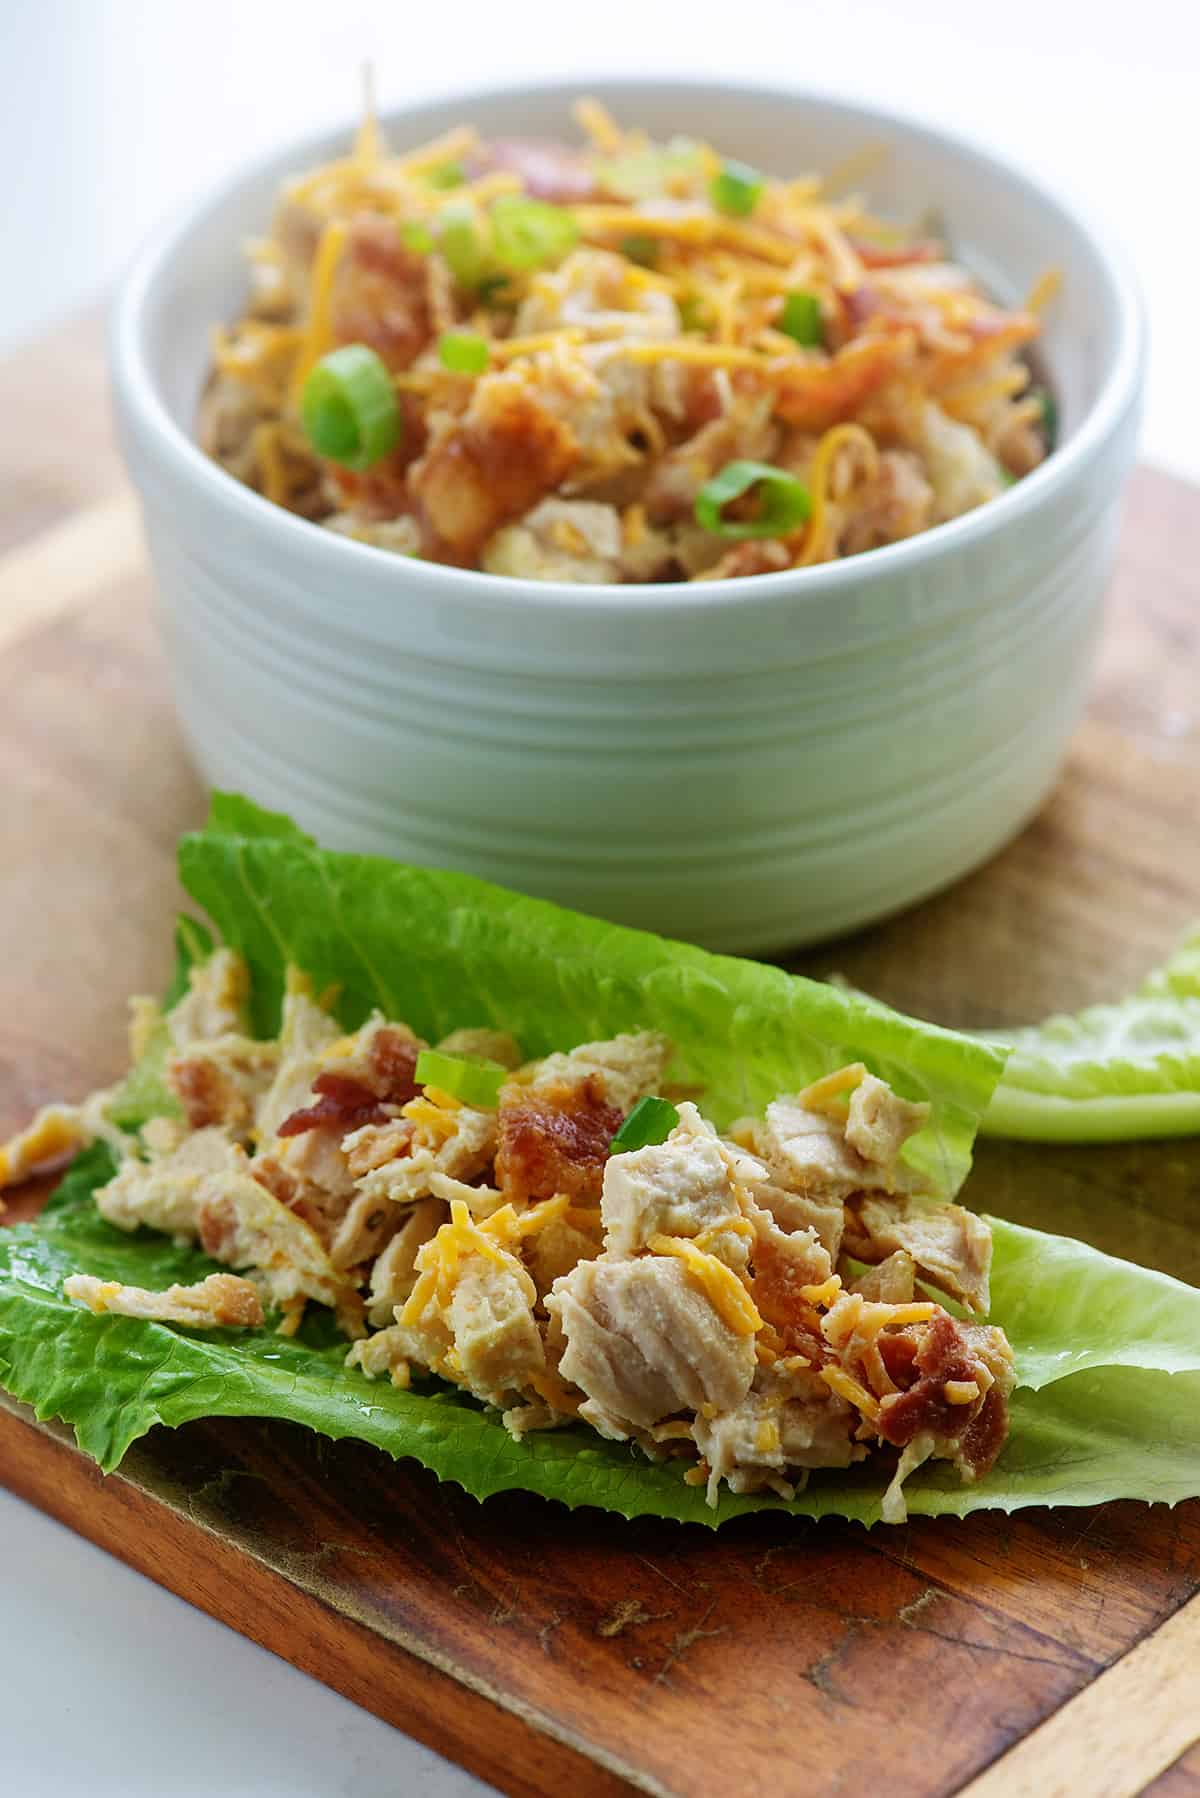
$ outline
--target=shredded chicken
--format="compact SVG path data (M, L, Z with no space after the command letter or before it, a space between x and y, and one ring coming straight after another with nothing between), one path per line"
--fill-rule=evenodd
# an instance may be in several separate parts
M249 1280L226 1274L214 1274L194 1285L173 1285L163 1291L153 1291L77 1273L64 1282L64 1295L97 1315L110 1314L199 1328L225 1327L259 1328L265 1319L258 1288Z

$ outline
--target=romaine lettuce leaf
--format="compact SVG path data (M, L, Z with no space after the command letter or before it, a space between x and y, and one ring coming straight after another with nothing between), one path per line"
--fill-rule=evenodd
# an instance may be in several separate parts
M650 1025L665 1032L678 1047L672 1077L704 1088L704 1111L721 1126L839 1066L862 1059L907 1097L931 1101L932 1120L905 1152L944 1197L953 1195L967 1173L974 1134L1003 1065L1004 1051L902 1016L865 996L594 919L454 873L320 850L289 821L235 796L216 795L209 829L182 839L179 864L184 887L251 966L255 1027L264 1035L277 1029L284 968L289 959L312 975L318 989L339 985L341 1019L355 1027L375 1005L434 1040L461 1026L487 1024L512 1032L528 1056Z
M113 1170L106 1149L81 1156L39 1224L0 1230L0 1384L43 1416L72 1423L81 1447L109 1471L148 1428L216 1416L274 1417L300 1423L332 1438L355 1436L398 1458L411 1457L480 1498L513 1488L632 1516L650 1514L715 1526L754 1509L785 1509L806 1517L836 1514L871 1524L878 1520L882 1483L877 1468L817 1475L794 1503L725 1493L715 1510L668 1465L652 1465L632 1449L574 1427L511 1440L497 1415L434 1380L407 1393L343 1367L346 1345L323 1316L312 1316L294 1341L269 1332L189 1331L131 1319L93 1316L63 1299L62 1280L77 1269L153 1287L202 1278L214 1267L202 1254L145 1231L129 1237L101 1220L90 1194ZM1123 1497L1173 1501L1200 1492L1200 1292L1073 1243L991 1220L997 1243L995 1319L1008 1327L1028 1389L1014 1395L1011 1437L994 1471L980 1485L964 1486L946 1466L920 1470L904 1488L912 1513L963 1515L980 1508L1092 1503Z
M982 1124L984 1133L1030 1140L1092 1142L1200 1134L1200 928L1189 935L1164 966L1150 975L1135 995L1122 1002L1091 1007L1075 1016L1055 1016L1041 1025L986 1038L1012 1051Z
M184 842L180 861L188 890L252 964L259 1029L273 1030L286 960L306 966L320 983L341 980L344 1021L357 1023L374 1002L433 1037L463 1023L494 1022L517 1032L529 1054L628 1027L661 1026L679 1045L678 1077L706 1084L706 1107L723 1120L848 1059L863 1058L910 1095L929 1097L935 1114L918 1154L949 1196L968 1166L971 1138L1002 1062L994 1049L906 1019L858 996L593 921L462 877L318 851L292 824L233 799L217 800L211 829ZM0 1231L0 1384L47 1416L73 1423L81 1446L108 1470L147 1428L208 1415L288 1418L330 1436L358 1436L397 1457L411 1457L478 1496L515 1487L581 1505L716 1524L751 1509L774 1508L876 1521L883 1482L875 1468L817 1475L795 1503L725 1494L716 1511L670 1467L575 1428L510 1440L496 1415L434 1382L407 1393L343 1367L345 1346L325 1317L310 1316L295 1341L263 1332L193 1332L126 1318L96 1318L62 1298L63 1277L79 1269L151 1287L200 1278L213 1267L202 1254L145 1231L129 1237L102 1221L89 1195L112 1171L106 1150L81 1157L38 1224ZM1024 1388L1014 1396L1012 1436L995 1470L978 1486L962 1486L948 1467L921 1470L905 1487L913 1512L963 1514L979 1507L1090 1503L1123 1496L1172 1501L1200 1492L1200 1291L1068 1242L991 1219L996 1245L993 1318L1010 1331ZM151 1067L125 1109L158 1103ZM185 932L181 958L204 952L204 939Z

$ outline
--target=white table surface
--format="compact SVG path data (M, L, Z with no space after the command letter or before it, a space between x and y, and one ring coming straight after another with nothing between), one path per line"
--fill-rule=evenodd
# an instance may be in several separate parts
M457 0L439 37L437 10L415 0L0 0L0 166L18 178L6 188L0 270L0 354L101 294L159 215L245 157L355 107L358 64L373 59L383 101L532 75L577 76L586 91L589 71L717 73L836 89L917 111L1007 149L1084 199L1122 235L1146 288L1153 340L1143 452L1174 471L1200 479L1193 177L1200 160L1200 7L1186 0L1012 0L990 9L951 0L719 0L605 0L598 5ZM36 1798L222 1794L222 1798L466 1797L489 1789L0 1491L0 1791Z

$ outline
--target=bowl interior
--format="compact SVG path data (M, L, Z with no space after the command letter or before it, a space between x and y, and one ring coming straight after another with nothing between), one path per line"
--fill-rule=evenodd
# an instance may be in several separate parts
M1120 342L1122 294L1112 268L1080 222L1027 178L974 149L916 124L822 97L666 81L614 81L591 86L623 122L644 127L655 137L692 134L776 174L828 171L878 146L883 153L858 181L877 210L907 224L926 221L948 241L950 253L971 268L1002 301L1019 301L1049 266L1063 271L1063 292L1048 314L1038 359L1058 399L1062 443L1077 433L1102 391ZM189 438L209 360L211 327L236 316L245 296L244 243L265 229L282 180L345 151L348 133L341 128L279 152L219 192L161 239L141 295L137 332L149 377L172 420ZM451 98L395 112L384 121L390 140L398 149L413 146L466 120L486 133L576 137L569 106L581 88L574 84Z

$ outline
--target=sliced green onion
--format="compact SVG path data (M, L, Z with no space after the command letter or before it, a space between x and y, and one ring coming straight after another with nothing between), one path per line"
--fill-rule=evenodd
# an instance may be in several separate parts
M437 189L452 189L463 185L467 179L462 161L449 161L428 171L424 178L429 185Z
M680 317L681 327L685 332L704 329L705 313L702 301L695 295L687 295L680 300L678 308Z
M420 1052L415 1066L415 1079L419 1084L433 1086L478 1109L495 1109L501 1087L509 1075L509 1070L499 1063L488 1059L462 1058L427 1049Z
M1038 398L1040 410L1039 423L1049 452L1056 447L1059 430L1059 417L1057 404L1052 393L1045 386L1033 389L1033 397Z
M631 261L643 267L655 267L659 256L659 241L649 235L633 234L623 239L620 246L622 253Z
M484 372L488 366L490 354L486 340L476 333L452 331L441 334L438 340L438 354L443 367L452 372L464 374L476 374Z
M803 291L796 291L787 295L778 323L778 329L806 348L816 346L823 342L824 330L823 316L820 302L815 294Z
M761 173L750 166L735 160L727 160L720 171L711 181L709 191L711 203L718 211L732 216L745 217L751 214L765 187L765 181Z
M808 518L812 509L809 491L796 477L774 466L749 460L737 460L729 463L700 489L695 502L695 517L702 527L720 537L734 540L774 537L788 534ZM753 520L729 521L722 516L723 507L755 487L759 488L759 515Z
M681 177L685 180L699 173L701 166L701 154L698 146L685 139L675 139L668 145L643 148L624 153L617 157L596 159L592 165L597 181L607 191L632 201L650 199L671 193L673 186Z
M513 194L500 196L493 204L490 211L496 261L509 272L519 272L559 261L573 248L579 237L579 227L570 212L550 203Z
M426 225L419 222L413 221L400 225L400 241L409 249L422 254L431 253L435 248L435 241L432 233Z
M456 281L464 288L476 288L489 272L489 256L478 226L476 215L469 206L453 205L443 209L438 216L436 242Z
M493 274L485 277L478 285L477 292L479 299L485 304L499 303L504 304L506 291L509 285L509 277L504 274Z
M613 1155L663 1143L679 1121L679 1112L670 1101L656 1096L645 1096L636 1103L611 1141L610 1150Z
M301 395L301 417L305 432L318 455L356 471L366 469L388 454L400 440L403 419L392 379L383 361L373 349L363 344L349 344L332 351L317 362L307 376Z

